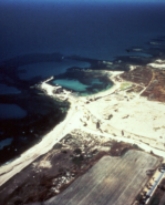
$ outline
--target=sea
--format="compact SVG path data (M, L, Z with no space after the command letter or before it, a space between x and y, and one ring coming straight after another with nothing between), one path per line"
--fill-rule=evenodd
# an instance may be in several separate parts
M43 135L51 129L47 129L42 132L38 131L45 118L51 117L50 112L58 112L56 123L57 125L61 119L58 107L62 106L65 110L69 109L69 105L56 103L56 105L50 99L46 99L41 92L32 89L33 85L53 76L56 78L52 83L60 85L65 88L84 95L95 93L107 89L114 85L105 78L99 78L97 73L86 75L83 71L87 69L103 69L100 67L95 66L96 62L116 62L123 61L129 63L134 55L139 61L148 62L155 58L165 53L165 2L161 1L104 1L83 1L33 0L5 0L7 1L0 0L0 165L20 155L26 149L32 146L31 139L34 143L38 143ZM44 111L40 108L39 103L48 111ZM9 157L3 157L7 152ZM51 108L56 106L56 111ZM52 122L48 122L52 125L49 128L53 126ZM34 123L34 114L36 121ZM38 97L42 95L41 99Z

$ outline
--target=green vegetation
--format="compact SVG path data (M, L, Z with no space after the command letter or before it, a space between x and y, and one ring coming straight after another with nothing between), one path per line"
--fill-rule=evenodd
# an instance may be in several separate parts
M122 84L121 82L120 89L122 90L126 90L131 88L132 87L132 83L130 82L123 82Z

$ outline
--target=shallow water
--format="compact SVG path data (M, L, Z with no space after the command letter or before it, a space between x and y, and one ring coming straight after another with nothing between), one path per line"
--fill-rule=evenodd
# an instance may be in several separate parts
M83 84L77 80L62 79L58 79L60 80L55 80L52 82L58 85L60 85L64 88L70 89L78 92L80 91L83 92L81 91L86 91L86 89L88 86L84 84Z
M5 85L6 84L0 84L0 95L5 94L5 95L10 94L19 94L21 91L14 87Z
M52 81L53 84L60 85L64 88L74 90L72 91L79 92L83 92L87 93L86 90L87 92L87 88L89 88L92 84L92 86L99 85L103 84L103 82L102 82L98 79L92 79L91 77L91 81L87 84L84 84L79 81L80 80L73 79L75 80L71 79L73 80L69 79L59 79Z
M5 139L0 141L0 150L1 150L6 146L10 145L12 143L13 139L11 138L7 138Z
M70 70L56 77L58 78L49 82L49 83L55 85L59 85L68 90L70 90L74 92L79 95L90 95L95 93L100 92L111 87L114 84L110 81L109 76L109 75L105 73L105 74L99 71L80 70Z
M22 109L22 108L15 104L0 104L0 119L16 119L25 117L27 115L26 111Z

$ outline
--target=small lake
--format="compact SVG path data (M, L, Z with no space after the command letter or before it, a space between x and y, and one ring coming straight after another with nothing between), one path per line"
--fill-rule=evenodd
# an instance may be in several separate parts
M94 78L90 77L90 75L87 77L86 77L85 81L81 80L83 79L83 74L79 76L79 78L75 79L77 78L62 78L55 80L52 81L51 84L58 85L62 86L64 89L71 90L74 92L78 92L79 95L88 95L103 91L104 90L108 89L112 87L112 83L110 82L105 82L102 80L98 78Z
M76 80L62 79L58 79L60 80L54 80L53 83L60 85L64 88L73 90L74 91L80 92L80 91L82 92L87 90L85 89L89 86L86 85L81 83L80 81Z
M14 94L18 94L22 92L21 91L14 87L6 85L7 84L0 84L0 95Z
M15 104L0 104L0 119L16 119L25 117L27 114L27 112L17 105Z
M14 138L7 138L5 139L0 141L0 150L1 150L6 146L10 145L12 143L13 139Z

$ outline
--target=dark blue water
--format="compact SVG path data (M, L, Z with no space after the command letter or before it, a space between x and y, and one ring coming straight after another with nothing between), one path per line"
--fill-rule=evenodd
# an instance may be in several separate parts
M82 56L106 60L110 60L117 55L125 54L125 49L134 46L143 46L148 40L157 36L164 35L165 31L165 26L164 22L165 16L165 4L157 1L159 3L151 3L148 1L145 3L129 3L124 1L123 3L109 3L105 1L101 3L92 1L84 3L76 3L67 1L63 1L60 3L49 1L8 1L11 3L4 3L7 1L0 1L0 60L16 56L22 54L40 52L60 52L66 55L74 54Z

